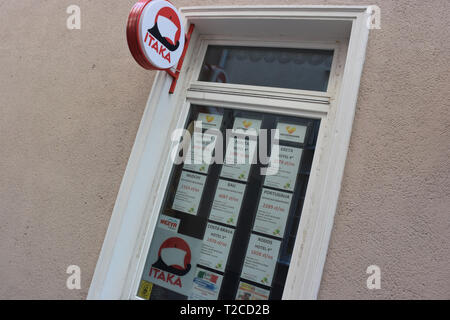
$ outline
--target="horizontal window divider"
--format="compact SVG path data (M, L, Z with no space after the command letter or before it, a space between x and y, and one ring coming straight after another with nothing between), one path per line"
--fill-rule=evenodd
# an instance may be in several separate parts
M188 91L207 92L227 94L232 94L250 97L254 97L271 98L281 100L303 101L321 104L330 104L330 96L325 92L301 90L266 87L261 87L245 85L228 84L218 83L214 83L195 81L188 89Z
M227 94L211 92L205 92L189 90L187 92L186 98L190 103L195 104L208 106L209 105L219 105L222 107L254 111L256 106L261 111L271 112L276 113L281 115L309 117L313 119L321 119L325 117L329 111L330 106L326 104L315 103L308 101L298 101L286 100L280 101L280 99L263 97L247 97L240 95Z

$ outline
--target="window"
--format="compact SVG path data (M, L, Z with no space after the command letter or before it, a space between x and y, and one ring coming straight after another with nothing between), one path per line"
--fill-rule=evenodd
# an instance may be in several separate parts
M204 284L216 283L218 288L208 299L229 299L257 297L265 299L315 299L318 293L348 148L368 34L366 7L307 6L271 7L197 7L181 9L187 22L196 25L175 94L167 94L171 79L162 72L157 75L120 190L89 293L89 298L99 299L174 298L188 299L194 293L192 281ZM269 163L262 158L248 167L217 164L206 166L182 163L174 165L169 154L185 140L171 139L174 130L184 128L194 133L191 143L195 146L195 126L192 121L208 119L219 133L242 126L238 122L246 121L246 126L262 129L304 128L304 140L279 140L279 149L302 150L293 183L260 174L262 168L271 169L270 160L275 144L271 143L268 151ZM262 242L276 253L275 266L265 266L259 270L264 277L252 278L246 268L262 266L261 259L249 259L248 248L263 248ZM287 194L286 214L279 219L259 208L263 198L270 199ZM194 270L188 291L172 290L162 285L162 281L175 283L188 270ZM229 238L227 252L203 246L205 238L214 234ZM151 286L149 269L155 264L171 272L172 277L158 275L160 281ZM252 138L236 135L231 141L242 147L244 158L251 149ZM239 203L230 207L215 196L222 190L236 196ZM170 240L161 236L169 232L184 240ZM274 221L282 221L279 228L268 231ZM226 157L229 143L225 142L221 149ZM206 144L215 139L207 135ZM193 249L189 254L184 242ZM190 152L183 153L185 159L191 156ZM202 253L214 258L201 258ZM239 173L235 168L247 168ZM161 227L161 217L167 218ZM266 209L273 209L268 202Z
M249 46L237 46L233 40L216 42L205 39L198 53L205 57L199 60L188 92L208 92L219 95L214 103L204 98L188 97L184 136L180 140L181 148L177 155L185 161L172 166L167 187L159 189L163 196L157 223L148 252L144 253L145 261L136 294L138 298L155 300L162 299L219 299L223 300L244 299L282 299L296 239L322 117L316 113L306 117L298 114L303 104L299 103L298 108L284 115L281 108L285 103L284 90L291 90L292 97L298 97L308 89L311 96L327 93L336 46L328 45L330 49L290 48L288 42L279 47L265 47L263 42ZM194 150L200 150L215 160L206 162ZM322 96L310 99L315 105L324 101ZM244 85L250 95L244 99L242 89ZM278 130L279 140L274 142L274 130ZM278 165L275 174L267 174L274 168L274 162ZM260 101L261 91L265 92L264 101ZM214 91L209 86L210 82L215 82ZM271 99L273 107L265 105ZM273 96L266 97L268 89ZM237 161L241 153L243 162ZM245 130L238 135L237 129ZM244 101L252 105L243 106Z
M205 128L197 134L202 141L192 137L187 156L192 160L195 148L205 145L204 152L211 145L218 146L217 139L210 139L206 132L216 129L219 137L226 137L226 129L236 128L241 123L253 122L261 133L269 134L271 129L282 128L279 143L279 167L277 173L272 175L261 175L262 167L269 167L271 162L261 163L259 157L254 165L240 164L195 164L181 163L173 168L151 247L147 256L138 296L148 298L147 292L143 291L151 282L152 290L151 299L219 299L228 300L250 298L281 299L296 237L320 124L320 120L281 116L269 113L242 111L237 109L192 105L185 128L194 127L195 121L204 121ZM162 264L164 259L177 265L176 275L189 266L195 278L189 280L191 284L176 280L166 281L171 267ZM188 259L183 248L166 247L164 240L180 237L190 245ZM221 143L222 153L228 156L231 143L238 150L239 141L245 141L245 136L235 136L227 144ZM180 255L180 261L176 262L176 255ZM265 141L271 141L271 137L266 137ZM261 147L258 140L254 145ZM193 254L196 249L200 255ZM198 248L192 247L199 243Z

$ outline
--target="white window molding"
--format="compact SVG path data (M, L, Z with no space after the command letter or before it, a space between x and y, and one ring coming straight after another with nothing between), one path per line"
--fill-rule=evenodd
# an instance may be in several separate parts
M189 103L219 103L224 106L224 99L233 107L232 98L241 94L242 106L262 105L269 110L274 107L277 113L302 115L321 119L321 126L297 238L284 292L283 299L317 299L340 190L351 133L368 35L367 21L370 14L365 6L243 6L239 7L193 7L180 9L187 25L193 22L196 26L177 87L173 96L168 93L172 78L161 72L157 73L122 182L88 295L88 299L134 299L136 292L136 283L142 272L142 256L148 250L168 179L171 165L167 155L171 147L170 136L173 129L182 127L188 111ZM338 46L340 56L335 58L333 75L327 93L283 89L262 91L250 86L203 84L194 81L197 69L203 57L199 52L204 41L217 41L222 44L228 41L250 41L270 43L275 37L267 32L267 25L271 31L283 29L283 38L277 40L303 47ZM236 38L236 32L243 25L247 35Z

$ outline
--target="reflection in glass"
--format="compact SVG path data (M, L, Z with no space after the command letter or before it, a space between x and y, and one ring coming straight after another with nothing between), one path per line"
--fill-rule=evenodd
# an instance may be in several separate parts
M209 46L204 60L199 78L200 81L227 83L284 88L319 91L326 92L328 84L333 55L333 50L274 48L243 47L231 46Z

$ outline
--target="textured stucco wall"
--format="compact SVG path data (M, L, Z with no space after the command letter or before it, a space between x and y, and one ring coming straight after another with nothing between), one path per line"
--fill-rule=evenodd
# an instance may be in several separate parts
M79 0L13 1L1 0L0 6L0 299L41 298L82 299L86 296L119 187L152 83L154 73L142 70L132 59L127 49L124 29L128 13L134 1ZM276 4L378 4L382 11L382 29L371 32L343 185L319 297L323 299L344 298L450 298L450 157L449 66L450 54L448 17L450 2L446 0L416 1L301 1L172 0L178 6L203 5ZM82 291L67 291L65 269L70 263L82 267ZM365 269L373 263L382 268L382 290L367 291ZM82 12L82 30L66 30L66 7L71 4L80 5Z

